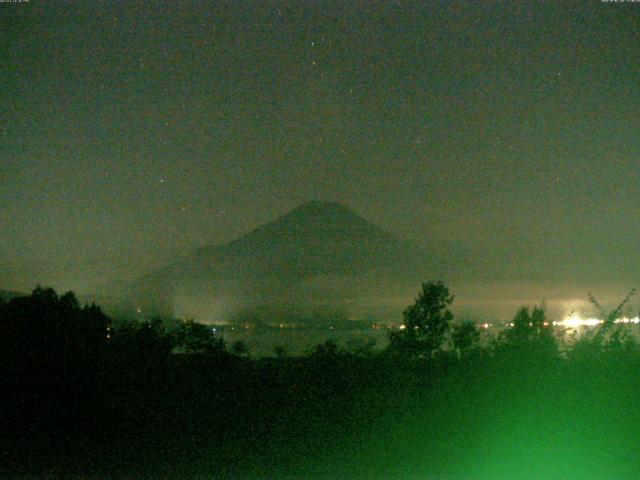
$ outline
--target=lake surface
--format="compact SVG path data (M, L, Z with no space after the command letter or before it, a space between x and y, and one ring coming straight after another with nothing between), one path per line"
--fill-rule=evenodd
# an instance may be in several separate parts
M284 348L288 355L296 356L308 354L318 345L330 340L334 341L341 347L353 348L365 345L374 341L376 349L382 349L388 345L388 329L353 330L309 329L249 329L237 328L233 330L227 329L219 334L230 344L236 341L243 341L249 348L249 353L255 357L274 356L274 348L279 347Z
M374 349L382 349L388 346L390 329L385 327L364 329L335 329L327 328L323 329L291 328L248 328L236 327L232 329L228 326L222 328L216 327L216 334L222 336L229 346L236 341L242 341L248 346L250 355L254 357L266 357L275 355L274 349L281 347L285 349L287 355L294 356L305 355L313 351L316 346L329 340L334 341L340 348L355 349L372 343ZM572 328L557 324L554 328L557 340L569 345L586 333L594 330L592 326L583 326ZM482 337L482 341L487 342L493 337L497 335L505 328L509 328L507 323L497 322L492 324L486 323L478 324ZM640 341L640 328L638 324L631 323L624 327L636 341Z

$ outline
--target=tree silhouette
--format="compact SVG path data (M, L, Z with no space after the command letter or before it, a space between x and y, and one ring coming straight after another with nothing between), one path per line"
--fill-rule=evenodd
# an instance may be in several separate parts
M442 281L432 281L422 284L422 290L414 304L406 308L403 314L403 330L392 333L390 339L392 348L402 351L430 357L442 348L448 334L453 316L448 307L452 304L454 298Z
M629 307L629 302L636 292L634 287L621 302L613 310L608 313L605 310L597 300L593 294L589 293L588 295L589 301L596 310L597 310L599 317L603 322L602 324L596 333L595 340L599 342L603 341L605 336L613 330L618 330L617 334L619 335L620 326L616 329L614 328L616 320L622 316L626 307Z
M287 348L281 345L277 345L273 348L273 352L276 357L282 359L282 358L286 358L289 354L289 352Z
M14 298L2 308L3 314L0 323L0 331L6 347L4 351L16 361L26 361L25 354L29 359L29 363L38 362L48 363L52 360L65 361L81 356L94 356L105 345L110 319L95 305L81 307L73 292L68 292L59 297L53 289L37 287L30 296Z
M29 296L13 298L0 309L0 388L5 394L3 398L3 408L10 420L18 423L13 427L21 431L21 422L27 425L34 436L64 428L68 432L83 425L93 425L97 422L88 421L92 417L97 403L103 399L100 394L105 364L104 360L107 348L109 319L96 305L81 307L72 291L60 296L51 288L37 287Z
M477 327L473 321L466 321L455 326L452 333L451 338L453 346L461 357L467 357L480 349L480 338L481 334Z
M182 323L177 332L177 346L182 349L185 353L202 353L221 356L228 353L224 339L215 335L211 327L203 324L198 323L188 319Z
M312 356L318 358L328 358L337 356L339 353L338 344L332 339L327 339L324 343L316 345L316 346L312 353Z
M552 324L547 319L544 307L539 306L536 306L530 311L528 307L521 307L516 314L512 322L513 326L509 329L503 332L503 338L508 346L520 348L525 348L553 356L557 354L558 348L557 342L553 332Z
M250 351L248 346L245 341L240 340L237 340L232 343L231 348L232 353L237 356L248 356Z

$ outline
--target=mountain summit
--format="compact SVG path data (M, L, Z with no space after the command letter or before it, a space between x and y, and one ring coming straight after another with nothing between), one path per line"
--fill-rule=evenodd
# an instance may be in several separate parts
M337 292L328 287L343 283L353 289L357 279L377 274L381 282L403 275L417 265L426 265L426 258L421 249L386 232L340 203L323 201L308 202L228 243L203 247L165 267L142 278L132 289L134 302L154 311L153 304L163 299L163 314L182 315L194 312L201 315L201 309L192 309L191 305L204 303L227 304L239 305L244 304L261 305L276 302L337 302L338 292L344 301L345 291Z
M304 217L309 216L343 215L348 215L357 216L354 212L339 202L319 200L313 200L300 204L284 216L293 216L300 215Z
M341 224L345 226L351 225L370 226L374 226L366 220L341 203L329 201L310 201L299 205L289 212L270 223L276 223L291 224L300 223L309 225L316 224L320 224L317 226L332 224Z
M235 249L241 246L251 251L252 255L262 254L270 256L269 261L278 261L277 253L291 255L307 252L322 242L330 250L353 242L376 243L393 243L398 240L340 203L323 201L312 201L300 205L284 215L251 231L247 234L222 246L205 247L203 251L215 252L221 249Z

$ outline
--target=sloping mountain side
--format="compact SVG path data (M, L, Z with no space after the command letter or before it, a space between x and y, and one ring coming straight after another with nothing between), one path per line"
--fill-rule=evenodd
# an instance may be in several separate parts
M426 249L398 238L376 226L339 203L315 201L303 204L284 215L226 244L203 247L159 270L147 274L132 285L129 294L131 301L145 313L197 318L202 321L226 321L238 312L271 305L280 311L284 309L327 308L334 312L336 307L351 310L354 305L364 302L393 302L395 292L404 291L401 285L411 286L411 292L420 280L437 274L449 267L429 255Z

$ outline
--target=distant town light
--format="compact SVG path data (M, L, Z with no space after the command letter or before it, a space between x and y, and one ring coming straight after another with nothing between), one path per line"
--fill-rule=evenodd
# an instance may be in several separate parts
M601 320L594 318L583 318L578 314L574 313L566 317L562 320L553 322L554 326L561 326L571 328L577 328L586 326L591 327L599 325L601 322Z
M562 326L570 328L589 327L594 327L600 324L604 323L604 321L596 318L583 318L579 315L574 313L561 321L552 322L554 326ZM640 318L636 316L632 318L624 317L614 320L614 323L619 324L640 324Z
M615 323L622 323L626 324L630 323L635 324L639 324L640 322L640 317L637 316L633 318L624 317L616 320Z

